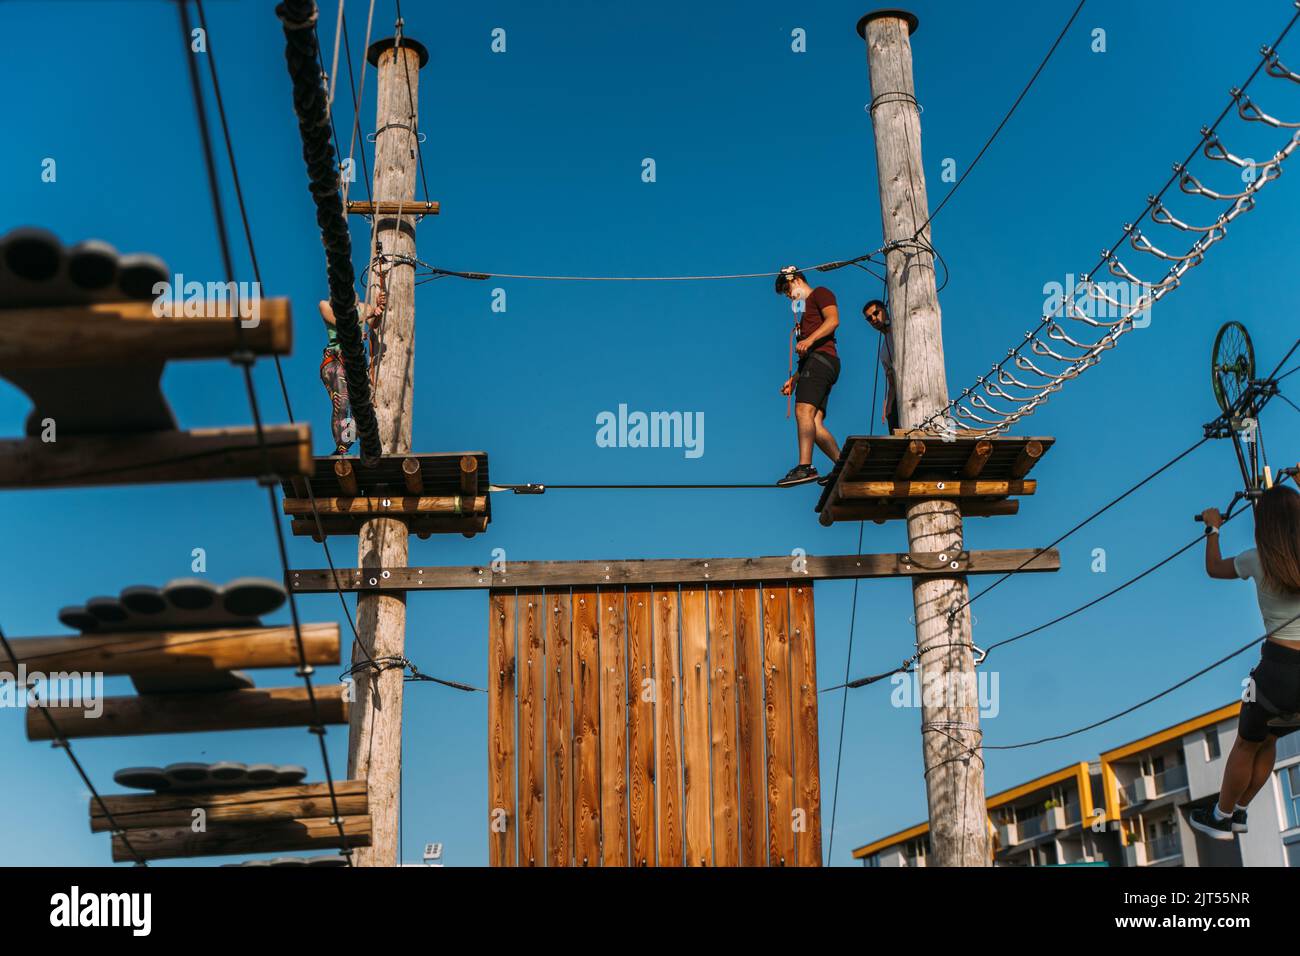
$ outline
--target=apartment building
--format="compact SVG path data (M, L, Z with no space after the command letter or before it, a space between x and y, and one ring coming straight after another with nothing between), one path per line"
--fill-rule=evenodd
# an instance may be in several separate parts
M1273 776L1250 806L1250 831L1231 842L1215 841L1189 827L1189 812L1216 799L1224 761L1235 737L1239 701L1198 716L1104 752L1095 760L1076 763L986 798L993 864L1009 866L1080 865L1150 866L1300 866L1300 731L1279 741ZM858 847L852 854L866 866L925 866L930 852L927 822Z
M1207 713L1106 752L1100 756L1107 820L1119 822L1116 831L1125 866L1300 866L1300 732L1279 740L1273 776L1250 805L1249 832L1230 842L1214 840L1190 827L1189 814L1196 808L1210 805L1217 799L1224 763L1235 738L1240 702Z

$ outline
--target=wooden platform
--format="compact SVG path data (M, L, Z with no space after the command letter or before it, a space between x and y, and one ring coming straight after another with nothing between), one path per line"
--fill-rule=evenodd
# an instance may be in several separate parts
M922 500L950 500L956 502L963 516L975 517L1016 514L1019 503L1010 496L1034 494L1037 482L1025 477L1055 441L1049 437L986 437L964 434L951 437L899 434L884 436L849 436L816 507L823 525L845 520L871 520L880 522L905 518L907 509Z
M422 538L441 533L461 533L468 536L485 531L491 516L487 454L483 451L385 456L370 467L351 456L315 457L309 497L307 482L297 477L282 482L284 513L292 517L292 533L320 540L320 532L329 535L358 535L364 522L380 515L406 520L412 533Z

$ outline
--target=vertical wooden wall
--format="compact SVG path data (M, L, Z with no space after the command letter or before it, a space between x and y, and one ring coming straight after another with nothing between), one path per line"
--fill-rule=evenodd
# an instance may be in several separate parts
M773 585L697 584L606 588L492 589L489 602L489 860L496 866L819 866L822 857L813 584L783 583Z

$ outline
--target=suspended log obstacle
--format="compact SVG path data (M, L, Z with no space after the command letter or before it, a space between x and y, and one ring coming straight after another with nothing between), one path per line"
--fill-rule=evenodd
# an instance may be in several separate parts
M382 456L372 466L352 457L316 457L309 485L299 477L282 482L284 513L291 517L292 533L321 540L322 535L358 535L364 523L377 517L391 517L407 521L411 532L422 538L441 533L459 533L469 536L485 531L491 516L487 454L478 452Z
M816 507L821 525L847 520L872 520L878 523L905 518L907 509L921 500L945 500L954 502L963 516L979 517L1016 514L1020 503L1011 497L1036 493L1036 481L1025 477L1053 443L1054 439L999 436L991 438L965 433L943 436L901 431L889 436L849 436Z
M489 800L485 822L492 866L819 866L822 862L813 583L718 582L659 585L493 589L489 601Z
M240 578L220 587L203 578L179 578L159 588L140 584L122 589L117 597L97 596L80 605L66 606L59 611L59 621L86 634L157 632L210 631L221 628L260 628L260 617L280 608L288 598L282 583L263 578ZM252 679L240 672L215 670L202 672L173 670L159 673L132 672L133 683L142 694L175 694L231 691L252 688Z
M82 707L51 705L48 709L64 739L241 730L314 725L317 712L322 725L338 725L348 723L348 703L343 685L324 684L313 688L317 706L314 711L304 686L199 693L143 694L136 696L103 698L98 716ZM28 740L47 740L53 737L49 722L37 710L28 708L26 723Z
M101 673L105 675L163 674L200 675L240 669L295 667L299 665L298 645L293 626L231 628L191 631L134 632L71 636L15 638L8 642L28 671ZM303 624L300 630L307 664L332 666L340 661L340 640L338 623ZM0 673L13 673L16 663L0 650Z
M204 857L219 855L369 847L371 842L371 823L369 815L341 817L343 833L340 837L339 826L326 817L280 821L258 825L210 824L205 832L195 832L190 825L165 828L147 828L126 831L126 839L116 833L112 839L112 858L114 862L132 862L138 856L146 860Z
M249 298L233 283L213 283L210 288L169 275L164 264L152 256L119 257L111 246L91 240L66 251L55 236L40 230L17 230L0 239L4 268L0 268L0 375L26 393L33 405L24 426L25 439L0 440L0 488L56 487L254 477L268 473L302 475L311 458L308 426L264 426L265 453L254 428L182 431L161 390L161 376L170 360L288 354L293 341L289 300ZM157 296L155 288L173 290Z
M199 857L232 854L352 848L370 846L370 822L367 789L364 780L335 781L333 799L327 783L227 791L103 796L103 807L93 798L89 802L91 832L112 831L108 813L126 835L114 834L111 846L114 863L136 859L126 843L144 860ZM340 826L334 822L336 800Z

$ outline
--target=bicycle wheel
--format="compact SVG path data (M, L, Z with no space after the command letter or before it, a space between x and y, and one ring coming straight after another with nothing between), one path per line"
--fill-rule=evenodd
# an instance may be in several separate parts
M1216 336L1212 353L1212 385L1217 403L1224 413L1244 413L1245 409L1236 409L1237 404L1254 377L1255 369L1253 348L1248 332L1240 322L1230 321L1222 326Z

